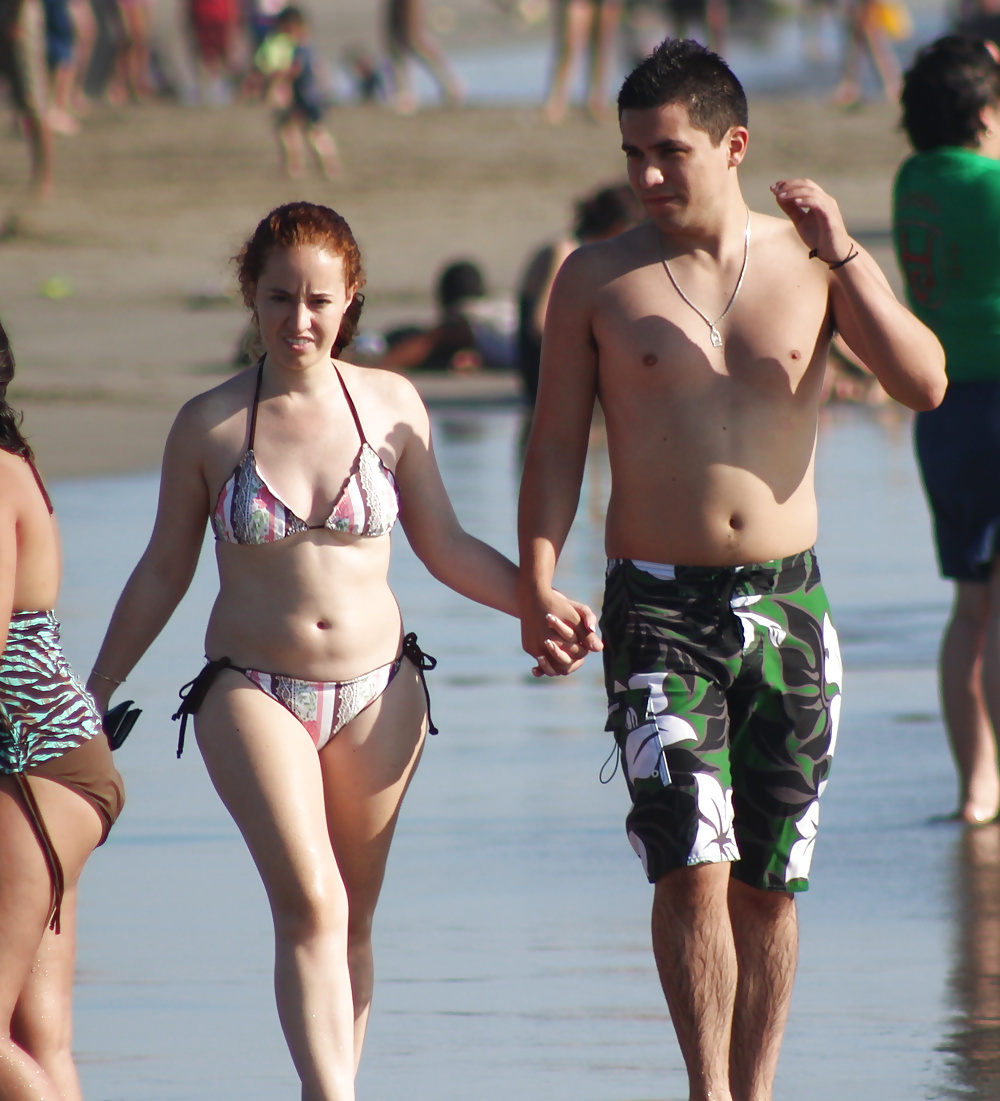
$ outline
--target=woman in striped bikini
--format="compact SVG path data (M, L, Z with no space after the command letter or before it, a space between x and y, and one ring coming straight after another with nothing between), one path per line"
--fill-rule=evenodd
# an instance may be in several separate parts
M60 580L60 549L52 507L5 393L15 368L7 335L0 324L0 659L0 1032L0 1097L49 1101L79 1101L81 1095L71 1049L77 882L88 855L104 840L123 806L123 790L97 710L63 657L53 611Z
M363 276L358 248L345 220L329 208L298 202L277 209L261 222L237 259L240 284L266 353L257 365L188 403L180 413L166 446L157 519L149 546L122 594L89 685L102 705L160 631L192 580L207 522L214 530L220 589L206 632L207 665L189 687L179 715L195 714L195 733L211 779L242 832L266 887L275 928L275 985L280 1019L307 1101L351 1100L373 989L371 926L397 816L430 723L423 672L431 665L404 626L387 578L391 530L398 518L413 549L434 576L466 597L516 615L516 566L459 527L433 455L427 412L410 382L395 373L353 365L335 358L352 338L361 311ZM561 671L592 645L582 628L580 644L567 628L539 662L541 672ZM581 621L593 624L592 613L580 607Z

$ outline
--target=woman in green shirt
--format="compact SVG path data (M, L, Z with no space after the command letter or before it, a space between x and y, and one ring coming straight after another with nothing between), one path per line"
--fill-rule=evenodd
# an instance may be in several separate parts
M1000 342L1000 68L995 45L976 38L951 34L921 49L903 81L903 125L916 152L899 169L894 189L894 238L911 308L937 335L947 353L948 393L939 409L916 415L915 449L933 517L940 572L956 582L955 602L941 645L940 675L943 710L961 785L955 817L976 824L994 819L1000 806L996 737L1000 729Z

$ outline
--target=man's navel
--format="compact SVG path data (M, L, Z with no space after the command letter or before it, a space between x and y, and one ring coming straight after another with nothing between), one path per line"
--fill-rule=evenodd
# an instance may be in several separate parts
M651 352L647 352L642 358L643 365L647 367L653 367L658 363L658 359L657 355Z

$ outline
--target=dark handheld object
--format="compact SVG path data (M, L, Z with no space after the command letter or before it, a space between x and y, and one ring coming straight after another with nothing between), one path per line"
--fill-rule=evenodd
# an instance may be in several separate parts
M105 713L103 720L103 727L112 749L116 750L120 748L131 731L141 713L141 709L131 707L134 701L128 700L117 705Z

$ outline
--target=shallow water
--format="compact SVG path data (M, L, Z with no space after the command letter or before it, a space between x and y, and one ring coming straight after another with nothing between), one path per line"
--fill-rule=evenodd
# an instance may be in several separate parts
M430 579L397 536L393 580L407 622L441 664L430 680L439 738L432 739L406 802L375 927L378 987L357 1094L363 1099L646 1101L686 1097L681 1064L656 981L648 940L650 891L621 828L627 798L621 777L602 787L597 774L608 752L598 663L566 682L533 682L512 621L463 600ZM954 805L953 778L937 708L933 666L949 591L936 577L926 515L911 456L908 419L892 413L847 407L826 411L819 446L820 556L844 645L848 682L836 767L824 805L812 890L801 899L802 959L776 1094L779 1101L897 1101L950 1097L995 1098L1000 1065L997 981L1000 935L1000 835L993 827L971 833L927 821ZM270 927L262 889L239 837L209 785L195 748L176 761L171 714L178 686L196 672L215 577L207 554L189 596L127 685L146 712L118 758L130 792L126 813L85 874L82 890L76 1044L88 1101L272 1101L299 1096L272 1005ZM66 576L60 610L68 650L80 669L88 668L117 592L145 542L155 498L155 474L55 485L66 550ZM511 411L435 414L436 441L444 477L466 527L513 554L519 415ZM564 559L562 587L598 605L603 567L601 523L607 488L606 456L593 453L577 523Z
M763 95L802 92L818 96L828 95L838 82L845 40L841 24L827 13L804 20L793 9L787 9L734 26L722 52L750 95ZM471 104L540 104L545 98L552 65L552 46L550 40L533 35L499 44L453 51L449 57ZM674 33L666 21L657 20L650 11L646 26L620 34L615 62L608 79L608 89L615 92L638 57L646 56L667 33ZM947 30L947 14L936 0L910 0L914 31L910 39L893 44L902 64L907 64L918 45L931 40ZM423 102L434 102L436 87L423 68L415 68L415 89ZM866 60L863 71L867 94L879 96L874 72ZM583 95L584 76L582 60L575 75L575 92L579 101ZM704 29L692 24L685 33L705 42Z

